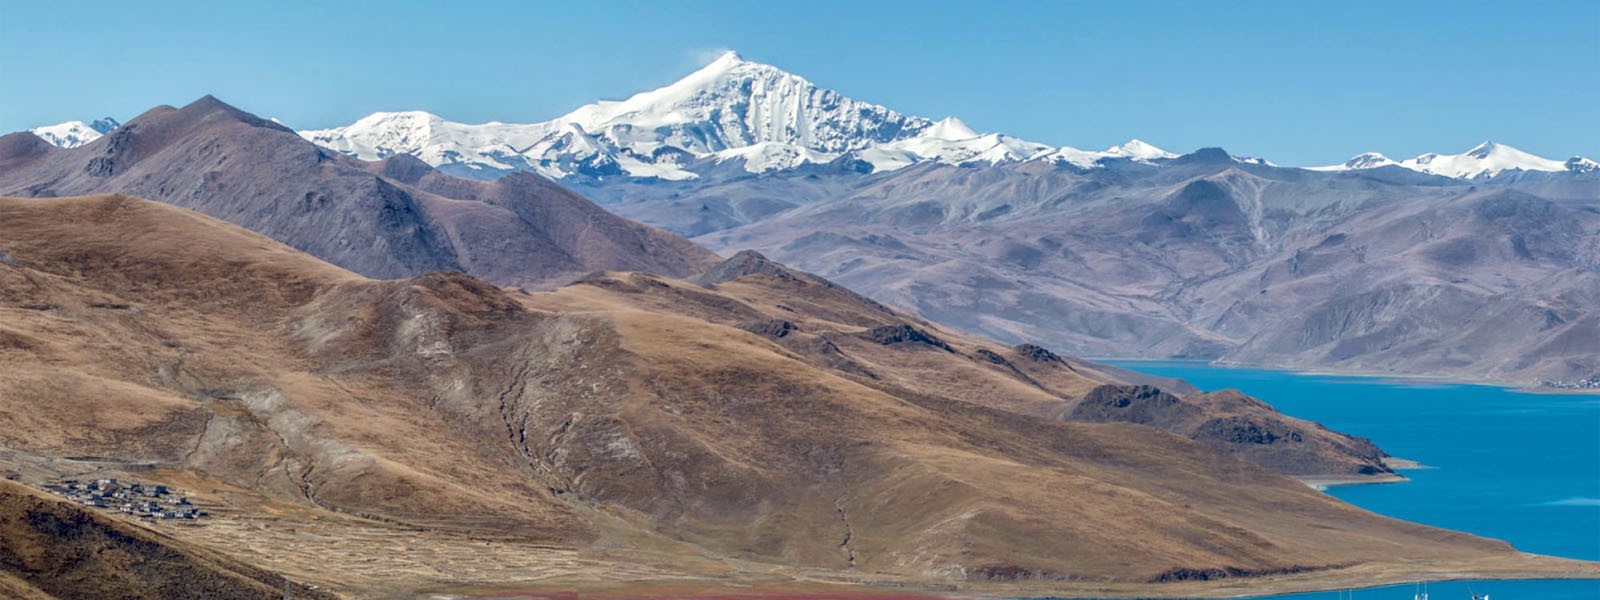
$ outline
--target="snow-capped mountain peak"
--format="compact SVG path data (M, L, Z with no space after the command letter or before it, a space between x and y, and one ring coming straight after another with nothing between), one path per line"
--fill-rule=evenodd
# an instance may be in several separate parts
M811 162L828 162L845 154L916 136L934 124L928 119L904 115L881 106L853 100L770 65L748 61L729 51L696 71L672 83L619 100L594 102L548 122L520 125L490 123L476 126L450 122L426 113L378 113L345 127L302 132L303 136L319 144L369 160L405 151L447 170L474 176L491 176L514 170L534 170L557 179L579 174L591 177L627 176L684 179L697 176L687 166L699 160L740 160L751 173L788 168Z
M1600 171L1600 163L1588 158L1580 156L1574 156L1563 163L1566 170L1571 172L1580 173L1587 173Z
M1176 158L1175 154L1137 139L1099 151L1044 145L997 133L981 133L954 116L935 120L899 113L886 107L849 98L772 65L746 60L730 50L679 80L617 100L605 100L586 105L549 121L528 124L486 123L476 125L453 122L422 111L374 113L346 127L300 132L315 143L371 161L406 152L453 174L490 178L514 171L535 171L554 179L628 177L679 180L697 178L718 163L734 163L753 174L845 159L861 162L877 173L928 162L956 165L1036 161L1096 170L1108 157L1144 162ZM1509 170L1568 171L1566 163L1543 159L1500 144L1486 143L1459 155L1430 154L1398 162L1376 153L1365 153L1344 163L1315 170L1342 171L1393 165L1453 177L1493 176ZM1241 163L1276 166L1266 159L1235 157Z
M1507 171L1562 171L1567 169L1563 162L1539 157L1506 145L1486 141L1464 153L1452 155L1429 153L1401 162L1401 166L1425 173L1457 178L1493 177Z
M1360 170L1389 166L1396 166L1424 173L1454 178L1469 179L1483 177L1494 177L1506 172L1525 171L1557 172L1562 171L1585 172L1584 165L1585 158L1577 157L1565 162L1543 158L1500 143L1486 141L1460 154L1427 153L1402 161L1396 161L1376 152L1363 153L1341 164L1322 167L1312 167L1311 170L1330 171Z
M604 101L584 106L554 121L578 123L592 134L608 137L644 157L664 146L703 156L730 149L771 142L796 146L829 157L888 141L928 128L929 120L903 115L881 106L857 101L816 86L804 78L769 65L747 61L730 51L695 72L667 86L636 94L622 101Z
M1368 152L1356 156L1343 165L1348 168L1357 169L1374 168L1378 167L1398 164L1396 161L1380 153L1374 152Z
M375 160L425 145L434 137L434 125L443 123L443 118L423 111L402 111L398 112L377 112L362 118L349 126L326 130L314 130L301 132L302 136L316 143L369 160Z
M66 148L72 148L89 143L120 126L118 121L110 117L105 117L91 122L73 121L35 128L29 131L55 146Z
M1368 169L1400 164L1379 152L1366 152L1355 156L1342 164L1317 167L1310 167L1309 170L1326 171L1339 171Z
M318 144L368 160L377 160L400 153L418 153L420 158L424 150L436 146L449 146L459 149L478 149L488 147L500 149L529 146L549 132L549 127L542 125L521 125L492 122L475 125L451 122L425 111L375 112L348 126L330 129L301 131L301 136Z
M1138 139L1132 139L1125 143L1111 147L1104 151L1107 155L1146 160L1176 158L1177 154L1166 151L1160 148Z
M1508 147L1504 147L1492 141L1485 141L1463 154L1468 156L1482 160L1487 158L1504 148L1510 150L1515 150Z
M949 141L967 140L978 137L980 134L973 130L957 117L947 117L934 123L921 133L921 137Z
M715 93L731 81L743 77L758 77L780 73L777 69L743 60L736 52L728 51L698 70L670 84L656 89L638 93L619 101L604 100L583 106L553 121L577 123L592 131L597 131L609 124L624 120L635 126L649 126L680 123L690 117L695 108L709 106L704 100L706 95ZM791 74L794 83L809 86L809 82Z

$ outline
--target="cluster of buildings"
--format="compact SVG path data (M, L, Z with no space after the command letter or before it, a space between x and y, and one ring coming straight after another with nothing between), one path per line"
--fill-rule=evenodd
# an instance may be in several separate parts
M1600 390L1600 375L1594 375L1587 378L1574 381L1545 381L1543 386L1552 388L1565 389L1594 390Z
M65 497L86 507L117 510L135 516L152 519L196 519L208 515L192 504L187 497L164 485L122 482L112 477L85 481L69 479L45 486L46 490Z

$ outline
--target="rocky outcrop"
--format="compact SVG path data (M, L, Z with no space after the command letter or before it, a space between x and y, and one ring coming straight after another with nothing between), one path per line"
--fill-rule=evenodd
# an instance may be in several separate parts
M795 324L789 321L778 319L763 319L740 323L737 328L765 337L776 340L787 336L796 329Z
M1072 420L1099 422L1122 422L1133 423L1171 430L1181 423L1196 416L1199 412L1198 406L1184 402L1178 397L1151 386L1142 385L1136 386L1104 385L1092 390L1080 400L1068 418Z
M925 331L907 324L898 324L896 325L887 325L871 329L861 334L866 338L881 345L910 344L918 344L952 352L951 347L942 340Z
M1135 423L1178 433L1217 450L1291 474L1310 476L1392 476L1393 472L1384 462L1385 454L1368 440L1331 431L1320 425L1283 415L1260 401L1233 390L1189 395L1181 398L1150 385L1105 385L1093 389L1080 400L1066 418L1078 421Z
M1063 359L1051 351L1043 347L1032 344L1020 344L1014 348L1019 354L1033 361L1051 363L1064 363Z

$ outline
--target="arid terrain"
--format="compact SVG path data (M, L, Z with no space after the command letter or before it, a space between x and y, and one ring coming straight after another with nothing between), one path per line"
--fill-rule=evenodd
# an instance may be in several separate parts
M829 282L744 252L684 280L640 272L599 272L548 293L502 288L454 271L379 281L359 275L252 232L182 208L121 195L0 201L0 472L31 486L59 477L131 474L184 489L216 515L190 524L140 524L104 515L74 517L161 540L215 573L278 573L305 589L354 597L573 592L637 596L645 588L712 595L750 588L782 593L890 590L948 594L1222 595L1440 577L1600 576L1600 565L1526 555L1501 542L1379 517L1318 492L1291 477L1393 478L1384 453L1370 442L1287 416L1238 392L1206 392L1089 363L1036 346L1009 347L952 331L879 304ZM20 491L6 494L4 511L75 510L63 501ZM0 555L1 585L59 595L30 580L12 554ZM56 547L48 536L30 548Z

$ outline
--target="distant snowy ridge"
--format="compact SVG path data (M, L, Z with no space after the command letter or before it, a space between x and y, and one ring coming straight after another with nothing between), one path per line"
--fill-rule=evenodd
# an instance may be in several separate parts
M1454 178L1469 179L1484 177L1494 177L1506 172L1525 171L1558 172L1564 171L1587 172L1596 170L1595 161L1581 157L1575 157L1565 162L1540 157L1503 144L1487 141L1463 153L1453 155L1429 153L1399 162L1375 152L1363 153L1342 164L1309 168L1318 171L1340 171L1359 170L1390 166L1395 166L1424 173Z
M954 117L933 121L846 97L773 66L747 61L731 51L677 82L618 101L600 101L547 122L520 125L499 123L472 125L451 122L424 112L376 113L345 127L301 132L302 136L323 146L371 161L406 152L434 165L467 175L490 176L517 170L532 170L557 180L579 174L591 177L626 176L676 180L696 178L703 167L737 160L746 172L759 173L847 159L859 160L869 171L882 172L930 161L951 164L1015 162L1057 155L1080 167L1092 168L1096 160L1110 158L1146 160L1176 156L1138 140L1101 152L1052 147L1002 134L976 132Z
M89 143L120 126L119 122L109 117L105 117L91 122L73 121L31 129L30 132L53 145L64 148L72 148Z
M839 161L857 171L884 172L929 162L953 165L982 165L1034 161L1087 170L1101 168L1107 160L1158 164L1179 156L1137 139L1099 151L1045 145L1004 134L977 132L953 116L936 121L849 98L773 66L744 60L731 51L674 83L617 101L598 101L549 121L526 124L504 123L463 124L421 111L373 113L347 126L298 132L316 144L369 161L407 153L452 174L488 179L516 171L534 171L552 179L633 177L666 180L696 179L726 163L755 174ZM1308 168L1317 171L1351 171L1393 166L1440 176L1469 179L1526 171L1590 173L1600 170L1595 161L1578 156L1563 162L1539 157L1505 145L1487 142L1458 155L1426 154L1399 162L1376 152L1363 153L1342 164ZM51 144L69 148L89 143L119 125L109 118L89 123L74 121L31 130ZM1279 166L1265 158L1233 156L1242 165Z
M1342 164L1316 167L1308 167L1309 170L1320 171L1338 171L1368 169L1400 164L1380 153L1374 152L1365 152L1354 157Z
M1119 156L1144 160L1177 158L1177 154L1169 152L1138 139L1134 139L1121 145L1108 148L1104 153L1114 156Z

